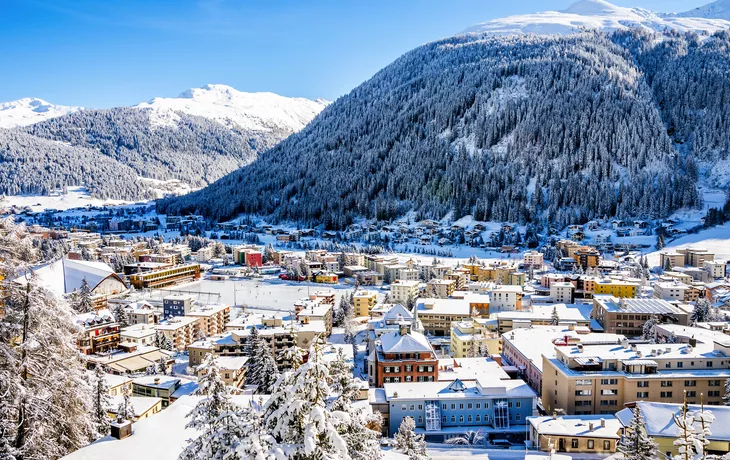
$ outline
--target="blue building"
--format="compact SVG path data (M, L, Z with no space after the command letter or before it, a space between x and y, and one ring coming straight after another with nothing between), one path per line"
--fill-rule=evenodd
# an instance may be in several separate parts
M487 434L490 440L501 439L516 442L525 441L528 430L527 417L537 415L536 406L537 394L523 380L502 380L493 376L478 376L475 381L463 382L458 379L451 382L386 383L383 389L375 389L370 399L374 410L379 410L383 413L388 431L384 435L393 437L405 417L412 417L416 425L416 432L425 435L427 442L441 442L467 432L480 430Z
M171 295L163 298L163 318L170 318L176 316L184 316L188 314L192 307L192 297L184 295Z

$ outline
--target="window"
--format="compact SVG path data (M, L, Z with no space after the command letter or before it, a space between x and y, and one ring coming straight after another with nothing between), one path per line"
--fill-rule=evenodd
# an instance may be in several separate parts
M519 421L521 419L521 415L519 414L515 414L515 420Z
M576 401L575 404L575 406L591 406L591 401Z
M696 391L687 391L687 397L696 397Z
M468 415L467 420L468 422L472 422L472 415Z
M455 404L451 404L451 409L453 410L457 409L456 408Z
M590 441L589 439L587 445L588 449L594 449L594 440L591 439Z
M443 403L445 404L442 404L442 409L445 410L447 409L447 404Z
M712 361L708 361L706 364L706 367L713 367L713 363Z
M521 402L520 401L516 401L515 403L515 407L518 408L522 407L521 406Z
M411 372L412 370L412 365L406 365L405 367L405 371L407 372Z
M472 409L473 405L472 403L468 403L467 405L467 409Z
M451 421L452 423L455 422L455 416L452 415L451 417Z
M616 389L604 389L602 390L601 391L601 395L616 395L618 394L618 390Z
M648 398L649 393L647 392L637 392L637 398Z
M672 381L661 381L661 387L672 387L673 383Z
M481 416L482 415L478 414L476 416L476 422L480 422L481 420Z
M601 382L602 385L616 385L618 384L618 380L616 379L602 379Z
M412 382L412 376L408 375L406 376L405 377L405 382Z
M687 380L685 381L684 382L684 386L687 387L695 387L696 385L696 380Z
M413 405L410 405L410 411L414 411L415 409L415 405L411 404Z
M610 406L615 405L617 404L617 400L601 400L600 403L601 406Z
M419 404L418 407L419 412L421 410L423 410L423 405Z
M575 396L591 396L592 394L592 390L576 390L575 392Z
M610 451L611 449L611 442L607 440L604 440L603 443L603 450L606 451Z
M677 362L677 368L683 368L683 362L679 361L681 362Z
M587 385L592 385L592 380L588 379L578 379L580 380L576 380L575 384L578 386Z
M459 409L463 409L462 410L464 409L464 404L462 403L459 404Z
M663 398L671 398L672 396L672 392L670 391L663 391L660 393L660 397Z
M708 397L719 397L720 395L720 391L716 390L712 390L707 392L708 393Z
M445 417L444 415L442 418L442 423L446 423L447 419L446 415Z
M481 403L476 403L476 409L480 409L481 407Z
M708 380L708 385L711 386L721 386L721 380L710 380L709 382Z
M423 419L422 416L418 416L418 422L419 424L423 423Z
M401 410L403 411L407 411L407 407L406 405L402 405Z
M640 388L648 388L649 386L649 382L647 381L641 381L637 382L637 387Z
M574 448L578 448L578 439L572 439L571 442L571 447Z
M489 422L489 416L488 414L484 414L484 422Z
M464 416L462 415L460 415L459 420L459 422L464 422Z

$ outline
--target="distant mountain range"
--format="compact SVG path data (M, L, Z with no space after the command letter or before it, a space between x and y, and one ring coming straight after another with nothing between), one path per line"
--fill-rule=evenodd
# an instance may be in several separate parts
M254 160L259 153L272 147L285 138L301 129L327 106L327 101L284 97L270 93L244 93L224 85L208 85L183 92L178 98L157 98L136 106L101 110L76 107L57 106L38 99L25 99L0 105L0 136L0 193L8 194L44 194L63 186L86 185L93 195L102 198L134 199L155 197L149 181L139 181L140 177L161 180L179 180L193 187L201 187Z
M466 29L463 33L486 33L502 35L535 33L533 34L568 34L587 29L599 29L605 31L625 30L631 28L641 28L658 32L673 30L680 32L695 32L701 34L710 34L730 27L730 0L720 0L711 4L684 13L672 14L657 13L641 8L632 8L620 7L603 0L581 0L562 11L551 11L501 18L481 23Z

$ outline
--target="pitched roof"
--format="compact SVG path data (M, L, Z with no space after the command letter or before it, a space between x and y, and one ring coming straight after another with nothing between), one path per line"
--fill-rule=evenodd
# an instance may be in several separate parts
M414 331L402 335L397 331L384 333L380 338L383 353L409 353L434 352L428 340L424 335Z

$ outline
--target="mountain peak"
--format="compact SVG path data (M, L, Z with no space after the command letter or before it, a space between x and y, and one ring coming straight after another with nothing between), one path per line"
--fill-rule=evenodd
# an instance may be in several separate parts
M224 84L208 84L201 87L188 89L175 98L155 98L148 102L140 104L135 107L159 109L152 115L157 120L169 123L171 112L180 112L212 119L232 127L236 126L258 132L266 132L274 130L281 130L292 133L300 130L328 104L324 101L301 98L291 98L268 92L246 93Z
M540 34L545 35L565 35L579 32L588 29L611 31L638 27L655 31L676 30L680 32L713 33L730 27L730 0L721 0L701 8L685 13L672 15L655 13L641 8L627 8L614 5L604 0L580 0L563 11L548 11L491 20L466 29L463 33L486 33L500 35Z
M26 97L15 101L0 103L0 128L4 128L8 129L22 126L26 126L70 113L81 109L82 107L55 105L39 98Z

